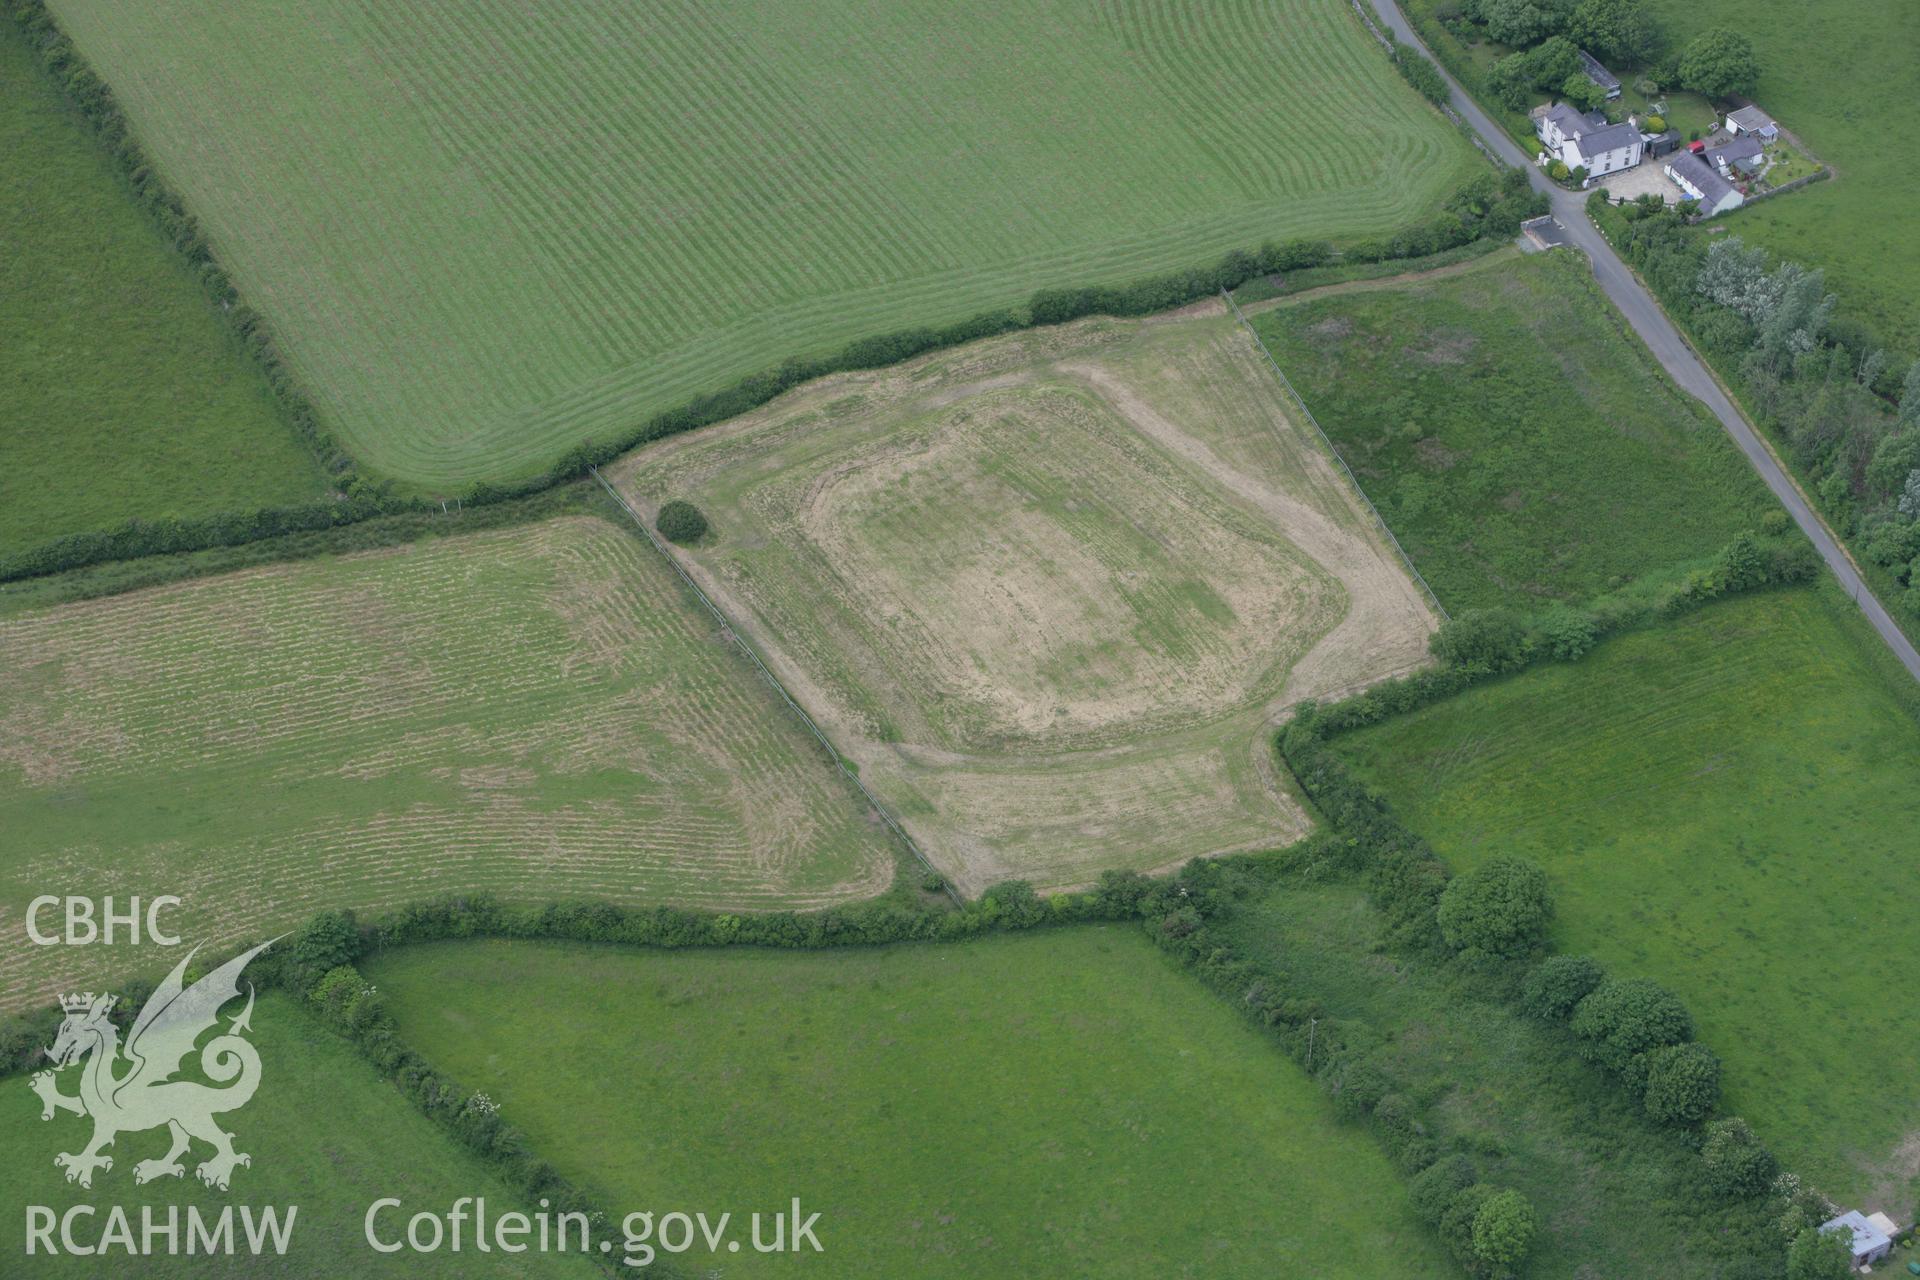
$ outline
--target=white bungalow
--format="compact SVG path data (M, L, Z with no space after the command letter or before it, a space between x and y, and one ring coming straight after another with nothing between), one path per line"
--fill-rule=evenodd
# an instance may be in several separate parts
M1664 166L1665 172L1689 197L1699 202L1699 211L1703 217L1711 217L1744 204L1745 197L1709 163L1690 150L1673 153Z
M1850 1210L1821 1225L1822 1233L1844 1234L1850 1238L1852 1263L1855 1268L1862 1268L1886 1258L1890 1254L1892 1246L1891 1233L1877 1224L1874 1219L1893 1225L1884 1215L1875 1214L1872 1219L1855 1210Z
M1756 135L1764 142L1772 142L1779 137L1778 125L1758 107L1750 105L1729 112L1725 119L1727 131L1736 135L1745 133Z

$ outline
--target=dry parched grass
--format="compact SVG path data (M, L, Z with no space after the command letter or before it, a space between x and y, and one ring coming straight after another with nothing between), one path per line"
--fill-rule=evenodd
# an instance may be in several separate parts
M892 854L855 793L763 684L716 635L654 553L630 534L593 517L578 517L419 546L290 564L23 615L0 624L0 752L0 928L18 937L21 909L36 894L176 894L187 900L179 921L193 938L268 930L327 905L377 906L437 891L491 890L516 898L569 897L741 907L811 906L877 893L889 878ZM0 1005L47 997L49 982L87 979L81 951L20 946L0 949Z
M967 890L1013 875L1053 886L1085 882L1107 866L1159 867L1198 854L1271 846L1299 836L1307 820L1267 769L1261 732L1287 704L1401 671L1421 661L1433 618L1324 455L1284 415L1279 389L1250 338L1221 315L1146 322L1096 321L988 341L883 372L827 379L726 427L644 452L620 469L621 482L644 512L670 497L692 498L714 521L715 535L680 555L729 613L747 627L800 700L818 714L938 865Z

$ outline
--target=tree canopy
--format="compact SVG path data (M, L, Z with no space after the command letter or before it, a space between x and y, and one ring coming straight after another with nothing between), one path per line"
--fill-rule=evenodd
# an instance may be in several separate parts
M1660 39L1659 27L1643 0L1581 0L1571 15L1567 32L1578 44L1602 60L1623 67L1643 67L1651 60L1658 48Z
M1517 857L1499 856L1452 880L1439 898L1438 921L1445 940L1457 950L1472 950L1499 957L1522 956L1538 945L1554 909L1546 875L1537 865Z
M1743 34L1731 28L1716 28L1703 33L1687 45L1680 58L1677 70L1682 87L1713 97L1751 94L1759 78L1759 64L1750 40Z

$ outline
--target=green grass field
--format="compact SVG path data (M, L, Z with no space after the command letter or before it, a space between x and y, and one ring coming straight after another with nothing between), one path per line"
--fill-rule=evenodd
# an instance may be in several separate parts
M113 1148L114 1168L96 1174L91 1191L68 1184L53 1155L79 1150L92 1130L89 1121L63 1112L43 1123L41 1102L22 1075L0 1078L0 1201L11 1207L0 1221L0 1250L8 1276L60 1278L111 1275L147 1280L255 1276L300 1280L355 1276L458 1277L592 1277L599 1272L577 1256L462 1252L379 1254L366 1245L362 1219L371 1202L397 1196L413 1211L445 1211L459 1196L485 1196L493 1212L530 1208L480 1161L460 1150L353 1050L286 997L269 993L259 998L250 1038L261 1055L261 1085L251 1103L220 1118L252 1163L236 1170L227 1193L203 1187L193 1173L136 1187L132 1171L138 1160L162 1156L168 1144L165 1130L121 1134ZM227 1206L298 1207L285 1257L210 1259L165 1255L134 1259L117 1250L108 1258L25 1256L25 1205L42 1205L59 1214L80 1203L98 1206L97 1216L77 1222L84 1243L104 1229L109 1205L125 1206L137 1234L142 1205L152 1205L164 1223L167 1206L178 1206L182 1222L190 1205L211 1221ZM77 1089L72 1068L58 1078L60 1091L71 1096ZM384 1231L396 1221L388 1214L379 1221Z
M1220 929L1250 955L1285 975L1292 989L1321 1002L1355 1044L1378 1044L1382 1059L1407 1094L1426 1101L1445 1141L1469 1151L1483 1179L1526 1193L1541 1216L1542 1230L1524 1271L1529 1280L1590 1280L1597 1276L1708 1276L1741 1274L1721 1267L1746 1246L1755 1254L1772 1254L1750 1211L1704 1203L1691 1191L1698 1156L1680 1135L1655 1128L1615 1086L1577 1058L1566 1039L1522 1017L1508 1001L1466 975L1391 947L1386 926L1360 880L1290 877L1240 904Z
M13 616L0 623L7 676L0 693L0 925L17 936L23 907L53 884L102 895L182 896L179 928L193 940L259 935L325 906L377 906L442 892L492 891L519 900L590 899L756 908L819 905L881 892L895 862L883 830L805 730L688 599L666 563L632 532L588 515L384 550L293 562ZM126 949L24 946L0 948L0 1009L45 1000L53 984L100 986L164 958Z
M1808 589L1739 598L1607 643L1580 664L1539 669L1337 740L1338 748L1458 870L1501 852L1530 856L1549 869L1560 906L1555 941L1566 950L1593 952L1617 972L1652 977L1673 987L1694 1010L1701 1039L1725 1057L1728 1109L1749 1117L1786 1160L1832 1195L1901 1213L1911 1210L1920 1155L1920 1041L1896 996L1920 969L1920 931L1905 900L1920 813L1920 731L1908 686L1893 683L1885 651L1844 599Z
M404 949L368 965L411 1044L466 1087L487 1090L539 1151L613 1213L664 1206L740 1212L783 1206L795 1195L820 1214L821 1255L766 1259L745 1252L713 1259L730 1279L778 1275L926 1278L990 1275L1436 1277L1455 1274L1408 1210L1402 1183L1363 1130L1338 1127L1317 1087L1233 1012L1160 957L1137 929L1111 925L956 944L827 952L641 952L532 943L445 944ZM698 1272L708 1256L690 1253L683 1262Z
M755 641L946 875L970 892L1014 875L1051 887L1089 882L1110 866L1156 869L1210 852L1281 847L1305 832L1304 814L1277 783L1263 739L1278 708L1421 665L1433 619L1428 605L1316 438L1286 416L1282 389L1245 330L1219 313L1142 323L1098 320L984 341L884 371L826 379L726 426L643 449L616 472L645 511L673 497L696 501L715 531L684 554L692 570Z
M1373 234L1416 221L1481 163L1464 140L1404 85L1341 0L1118 0L1077 6L1003 0L956 9L936 0L733 0L725 5L572 0L532 13L505 0L388 6L329 0L298 8L255 0L163 10L133 0L54 4L55 13L126 106L158 162L186 194L249 300L269 317L340 439L374 471L430 487L531 473L583 438L613 436L644 416L793 354L826 352L848 340L1020 303L1039 287L1114 281L1199 262L1270 237Z
M1256 327L1441 600L1452 609L1587 599L1653 571L1711 556L1770 507L1769 497L1709 416L1667 380L1638 340L1626 336L1577 254L1489 258L1429 281L1356 286L1282 302L1255 317Z
M0 512L0 556L62 535L110 527L131 518L187 517L312 500L325 493L321 470L279 412L263 375L222 323L186 266L133 204L132 196L85 122L71 110L11 20L0 20L0 229Z
M1866 321L1905 359L1920 355L1920 304L1911 283L1920 277L1920 245L1909 231L1920 197L1920 171L1891 139L1883 115L1886 103L1920 101L1920 9L1902 0L1829 0L1816 6L1784 0L1657 0L1651 7L1678 44L1712 26L1733 26L1752 40L1763 71L1754 100L1836 170L1835 179L1766 200L1715 223L1720 234L1737 234L1801 263L1826 268L1828 285L1841 297L1839 314Z

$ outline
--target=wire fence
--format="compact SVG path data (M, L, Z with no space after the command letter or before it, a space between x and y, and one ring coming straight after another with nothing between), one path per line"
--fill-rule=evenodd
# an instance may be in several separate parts
M960 897L882 801L861 778L856 768L836 747L825 732L791 694L754 647L687 571L679 559L625 498L594 466L589 471L674 571L678 578L720 626L723 633L747 658L756 670L825 750L841 772L851 781L885 824L929 874L939 878L943 891L956 906L961 905Z
M1374 519L1377 526L1394 548L1409 572L1425 592L1434 608L1444 620L1451 621L1451 616L1385 521L1329 436L1320 425L1305 401L1287 376L1258 332L1240 309L1230 290L1223 289L1220 294L1240 324L1246 329L1285 389L1315 431Z

